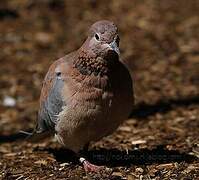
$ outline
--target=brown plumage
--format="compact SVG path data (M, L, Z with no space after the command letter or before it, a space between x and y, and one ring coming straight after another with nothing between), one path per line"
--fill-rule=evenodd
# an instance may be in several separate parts
M75 152L79 152L83 147L91 141L96 141L113 132L128 116L132 109L134 101L132 84L132 80L127 69L119 58L119 39L117 27L112 22L104 20L105 21L99 21L92 25L89 31L87 40L84 43L79 49L54 62L51 66L44 80L40 100L40 106L37 130L38 133L49 131L55 133L57 140L67 148L71 149Z

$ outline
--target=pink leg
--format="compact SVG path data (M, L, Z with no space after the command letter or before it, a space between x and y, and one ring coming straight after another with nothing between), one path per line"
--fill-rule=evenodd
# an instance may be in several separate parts
M90 163L90 162L83 158L78 159L80 160L80 161L83 165L86 172L95 172L95 173L99 172L102 168L102 166L98 166Z

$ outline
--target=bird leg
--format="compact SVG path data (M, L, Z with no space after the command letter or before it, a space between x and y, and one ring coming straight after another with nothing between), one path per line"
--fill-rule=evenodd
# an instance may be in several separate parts
M87 172L95 172L95 173L99 172L102 168L102 166L98 166L91 163L84 158L82 156L79 160L82 165L83 163L84 170Z
M79 152L79 158L80 156L79 160L82 165L83 165L85 172L92 172L96 173L100 171L103 167L102 166L98 166L91 163L84 158L83 159L82 155L87 153L88 151L89 143L85 145L83 149L83 152L82 150L80 154Z

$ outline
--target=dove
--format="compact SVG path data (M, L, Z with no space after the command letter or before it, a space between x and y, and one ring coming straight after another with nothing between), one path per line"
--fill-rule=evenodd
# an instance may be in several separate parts
M134 103L133 84L131 76L127 68L120 57L118 28L113 22L106 20L101 20L93 24L89 29L87 38L81 47L77 50L68 54L54 62L50 67L43 82L40 99L40 107L38 115L38 121L35 133L40 134L46 132L50 132L55 135L58 142L64 146L64 147L73 151L77 154L86 171L98 171L98 166L91 163L81 156L80 152L91 142L97 141L104 137L109 135L114 132L123 121L127 119L132 110Z

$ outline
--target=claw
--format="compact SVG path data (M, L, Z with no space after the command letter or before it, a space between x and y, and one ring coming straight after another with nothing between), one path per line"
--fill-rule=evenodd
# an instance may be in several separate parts
M95 172L96 173L100 171L103 167L102 166L98 166L91 163L85 159L83 158L81 158L79 159L82 164L83 164L84 168L85 171L88 172Z

